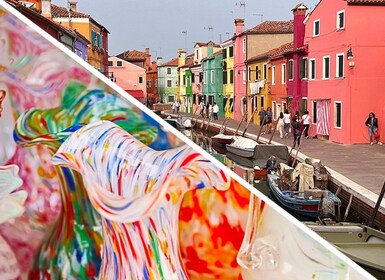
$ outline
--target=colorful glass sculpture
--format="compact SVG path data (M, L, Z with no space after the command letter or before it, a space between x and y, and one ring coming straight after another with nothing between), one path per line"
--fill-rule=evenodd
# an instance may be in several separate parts
M97 276L100 264L100 247L102 242L100 224L100 219L89 203L84 187L82 178L79 173L67 168L57 167L56 171L59 177L62 208L59 217L52 230L48 232L46 238L41 247L30 275L34 279L44 278L46 274L53 278L68 279L89 279ZM18 118L14 134L15 141L20 145L26 147L39 144L47 146L51 155L55 153L62 142L77 129L86 123L103 119L108 119L120 124L124 128L149 145L156 136L156 130L148 125L125 101L113 94L106 93L101 90L86 90L85 86L79 83L72 83L66 89L60 107L52 109L33 109L26 112Z
M61 146L53 159L54 164L70 167L82 174L90 200L95 208L103 218L103 235L104 239L102 261L99 279L184 279L188 278L180 256L178 237L178 230L179 210L184 194L189 190L213 187L220 189L228 189L230 181L229 177L199 154L186 146L164 151L156 151L148 147L111 122L104 121L88 125L73 133Z

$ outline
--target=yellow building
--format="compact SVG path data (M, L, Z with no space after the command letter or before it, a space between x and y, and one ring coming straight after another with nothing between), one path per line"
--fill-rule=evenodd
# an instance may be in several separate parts
M255 123L259 124L259 118L258 113L262 108L266 109L271 106L271 98L270 85L271 75L269 65L270 51L250 58L246 62L247 75L246 73L247 81L246 93L247 95L247 104L248 112L253 113L255 110L254 121Z
M221 44L223 59L222 63L223 69L223 95L224 99L223 101L225 118L233 118L233 114L234 92L234 50L233 41L234 40L230 39Z

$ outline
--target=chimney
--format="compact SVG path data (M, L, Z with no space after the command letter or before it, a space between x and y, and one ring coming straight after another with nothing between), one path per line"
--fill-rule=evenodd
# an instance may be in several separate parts
M178 67L183 66L185 63L186 55L186 51L183 49L178 49Z
M236 19L234 20L235 24L235 35L237 35L243 32L244 26L244 19Z
M161 66L162 62L162 57L157 57L157 66Z
M149 48L145 48L145 53L148 55L150 53L150 49Z
M69 2L69 7L72 12L77 12L77 3L79 2L71 2L73 1Z
M47 18L52 18L51 9L51 1L49 0L41 0L41 12L42 16L46 17Z
M294 18L293 21L293 41L294 49L296 49L302 47L304 43L305 30L305 26L304 22L306 14L306 13L308 9L304 4L305 3L300 3L295 6L292 10Z

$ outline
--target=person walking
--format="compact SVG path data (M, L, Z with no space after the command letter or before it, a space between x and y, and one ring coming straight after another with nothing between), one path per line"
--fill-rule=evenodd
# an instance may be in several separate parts
M180 109L180 105L181 105L178 99L175 104L176 113L179 114Z
M370 144L373 144L373 141L376 141L376 144L379 144L379 139L377 131L378 131L378 120L373 112L371 112L365 122L365 124L368 128L368 132L370 140Z
M280 138L283 139L284 137L284 116L283 112L280 112L279 116L277 122L278 120L277 127L278 132L279 130Z
M203 101L204 100L202 100L199 105L200 111L200 116L203 118L204 117L205 105Z
M297 115L294 115L292 119L292 123L291 123L293 131L294 138L293 147L293 148L297 145L298 148L300 145L301 131L300 127L300 123L298 121Z
M266 131L267 133L271 133L272 119L272 112L271 107L268 107L266 111L266 117L265 115L266 121L265 120L266 127Z
M262 133L263 134L265 134L266 117L266 112L262 106L261 109L259 113L260 125Z
M215 101L214 103L213 110L213 114L214 120L218 120L218 117L219 107Z
M307 139L309 139L308 131L310 126L310 123L311 119L308 111L306 110L302 116L302 122L304 130L303 131L304 137Z
M291 116L288 110L289 109L285 109L284 114L284 123L285 137L288 138L289 134L291 120Z
M213 108L212 104L209 104L209 110L208 108L209 112L209 118L208 116L210 122L211 121L213 120Z

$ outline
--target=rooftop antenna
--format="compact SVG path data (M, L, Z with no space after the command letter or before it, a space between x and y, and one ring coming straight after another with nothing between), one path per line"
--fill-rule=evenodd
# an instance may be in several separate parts
M236 5L237 7L238 5L241 9L243 6L243 13L244 11L243 19L245 20L246 2L244 1L239 1L241 2L237 2Z
M186 54L188 52L187 47L187 30L183 31L182 30L182 34L184 34L185 38L185 46Z
M262 24L263 18L263 14L253 14L253 16L257 16L260 17L260 21Z
M209 33L212 32L214 28L210 25L206 27L204 27L204 29L209 31ZM212 39L212 34L210 34L210 38Z
M68 17L69 27L71 30L72 28L71 13L71 11L70 0L67 0ZM92 43L94 43L93 41Z

